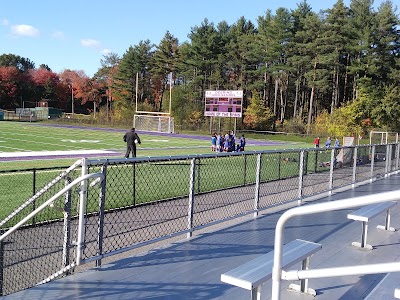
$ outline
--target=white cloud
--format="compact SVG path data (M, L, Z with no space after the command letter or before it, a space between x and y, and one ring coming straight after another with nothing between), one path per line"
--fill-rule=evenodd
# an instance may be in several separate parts
M5 26L9 26L9 21L6 19L2 19L0 20L1 24L1 25Z
M51 36L56 39L63 40L64 38L64 33L60 31L57 31L53 32Z
M102 50L101 53L105 55L106 55L112 52L112 51L113 50L109 49L106 48Z
M96 48L100 46L100 42L96 40L90 39L81 39L81 45L85 47L92 48Z
M20 24L22 25L15 25L11 26L11 30L14 35L21 36L25 36L34 37L39 36L40 33L38 29L30 25Z

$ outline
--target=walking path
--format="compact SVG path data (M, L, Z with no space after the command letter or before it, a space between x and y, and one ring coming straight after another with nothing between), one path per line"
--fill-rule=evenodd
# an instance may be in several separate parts
M273 249L275 225L283 211L266 211L255 219L248 219L244 222L199 235L187 240L172 243L164 247L116 261L103 266L79 273L4 297L5 300L34 299L42 300L65 299L179 299L208 300L212 299L229 300L250 299L250 292L219 281L221 274L243 263ZM360 250L351 246L351 242L359 240L361 235L361 223L347 219L347 215L351 209L293 218L285 227L285 244L296 238L322 243L322 249L311 258L311 268L316 268L400 261L399 241L400 232L384 232L375 229L376 225L384 222L384 213L370 222L368 240L375 248L371 251ZM381 299L393 299L394 289L393 283L389 286L390 281L385 281L386 273L376 275L350 276L310 280L309 286L317 290L317 296L313 299L340 299L345 300L365 299L368 295L368 300ZM327 197L318 201L329 201L400 189L400 175L394 175L378 181ZM310 299L310 297L286 291L287 282L283 282L282 299ZM400 204L392 210L392 226L400 229ZM262 287L263 299L269 299L271 292L271 281Z

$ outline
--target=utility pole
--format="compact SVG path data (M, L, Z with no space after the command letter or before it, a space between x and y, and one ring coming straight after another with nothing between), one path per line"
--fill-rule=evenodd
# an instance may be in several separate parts
M72 104L71 103L72 112L71 110L73 116L74 114L74 100L73 89L73 85L71 81L71 98Z

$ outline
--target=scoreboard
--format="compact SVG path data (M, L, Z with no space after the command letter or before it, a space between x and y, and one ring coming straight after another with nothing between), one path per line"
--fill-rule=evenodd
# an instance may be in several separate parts
M205 92L205 109L204 116L225 117L242 117L243 90L235 90L231 91L225 90L209 90Z

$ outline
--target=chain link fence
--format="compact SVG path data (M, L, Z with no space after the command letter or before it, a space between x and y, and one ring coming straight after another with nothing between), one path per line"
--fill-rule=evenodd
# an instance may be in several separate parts
M305 197L322 196L342 187L349 187L376 179L399 169L399 144L390 144L337 148L325 148L231 153L170 157L120 159L80 160L65 170L51 169L5 172L0 172L0 189L3 206L2 210L0 246L0 291L3 296L68 274L92 263L99 267L103 258L178 235L191 235L195 230L236 217L253 214L270 207L295 201L301 202Z

